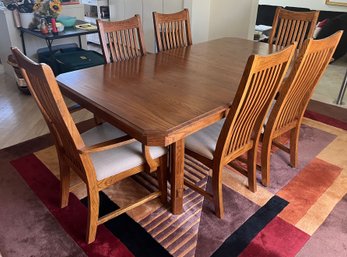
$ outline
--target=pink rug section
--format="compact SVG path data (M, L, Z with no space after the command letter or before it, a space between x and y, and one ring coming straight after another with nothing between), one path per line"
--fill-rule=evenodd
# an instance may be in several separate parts
M294 257L301 249L309 239L311 237L309 235L290 224L278 217L275 217L251 242L239 256L240 257L255 257L253 256L262 257Z
M59 181L36 156L32 154L27 156L11 162L11 163L21 175L29 186L36 194L45 205L50 212L54 215L64 229L84 251L88 256L97 257L115 256L116 257L132 257L133 255L122 242L118 239L103 225L98 226L96 241L88 245L85 241L87 222L87 209L74 194L70 194L68 207L62 209L59 207L60 185Z
M347 218L346 212L347 208L347 194L346 194L339 203L335 207L328 217L315 233L311 237L310 239L295 257L309 257L313 256L336 257L347 257L347 228L346 230Z

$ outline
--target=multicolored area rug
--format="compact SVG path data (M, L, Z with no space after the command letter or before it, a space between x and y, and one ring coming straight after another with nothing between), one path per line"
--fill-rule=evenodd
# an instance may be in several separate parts
M223 174L225 214L224 220L219 219L214 215L212 203L188 188L184 189L184 213L180 215L172 215L166 207L162 207L158 201L153 201L130 212L114 219L99 227L96 241L89 245L84 243L87 215L85 186L75 175L72 180L73 188L71 193L69 206L63 209L59 209L59 187L57 158L53 147L37 147L31 154L11 159L11 164L15 169L7 167L13 172L17 171L38 198L30 198L31 204L36 206L39 198L44 207L30 209L30 204L26 206L17 206L8 199L15 191L10 189L0 195L0 201L4 200L5 206L9 211L7 216L0 209L0 252L5 256L26 256L24 247L28 247L29 257L37 249L32 249L35 245L39 248L33 256L51 256L52 251L62 253L58 256L194 256L198 257L211 256L269 256L284 257L295 256L308 257L317 256L332 257L347 256L347 157L345 153L347 145L347 131L305 118L301 129L299 149L299 168L292 168L288 165L289 155L280 151L274 151L271 161L271 186L267 188L258 183L258 191L254 194L247 189L247 180L231 168L226 166ZM140 174L108 189L101 193L101 215L142 196L157 186L155 179L145 174ZM203 187L210 188L209 169L188 156L185 163L185 177ZM25 208L28 216L32 216L30 226L11 216L10 211L15 208ZM32 232L32 236L11 233L5 234L6 228L20 231L21 227L28 233ZM57 232L47 243L41 234L48 234L51 230ZM52 244L56 244L61 248L52 250ZM14 157L14 151L9 156ZM5 199L6 192L9 196Z

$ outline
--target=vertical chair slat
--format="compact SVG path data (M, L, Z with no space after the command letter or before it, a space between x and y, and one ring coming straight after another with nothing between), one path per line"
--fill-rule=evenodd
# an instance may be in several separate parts
M295 20L291 20L291 25L290 32L288 36L288 42L287 40L288 44L294 43L292 42L296 41L294 40L295 34L294 34L295 32L296 22Z
M115 43L116 38L115 33L108 33L107 35L109 39L108 41L109 43L109 48L111 52L111 56L116 56L118 55L117 51L119 50L115 47L116 45L116 41Z
M281 28L280 29L280 33L279 33L277 38L275 39L277 39L277 43L276 44L280 46L282 46L283 45L284 37L286 30L286 21L284 20L283 19L281 23L280 21Z
M284 20L285 26L285 30L283 32L283 36L284 34L283 40L281 46L283 46L287 45L288 41L289 33L290 35L291 25L291 20Z
M173 29L172 25L173 26L172 22L170 22L168 23L169 27L168 25L169 29L169 36L170 48L173 48Z
M294 25L293 23L294 28L293 33L291 39L291 43L296 42L297 42L296 38L299 36L300 38L300 34L301 34L299 30L300 24L301 22L297 20L294 20Z
M126 46L128 55L128 58L126 59L129 59L133 57L132 55L132 51L130 33L131 30L124 30Z
M124 53L124 59L126 60L130 58L129 53L129 42L127 40L127 30L122 30L121 33L122 41L122 45Z
M299 45L299 41L302 39L300 38L304 38L305 40L304 29L304 23L306 22L302 21L299 21L299 26L298 33L295 38L295 41L298 42Z
M133 29L130 29L129 32L129 38L130 46L131 58L135 58L137 54L135 45L135 41L133 31Z
M176 41L178 36L177 34L177 30L176 32L177 28L176 26L177 22L175 21L173 21L172 24L173 42L173 48L177 48L177 43Z
M309 25L307 22L304 22L304 25L303 32L299 41L298 45L301 47L305 39L304 37L304 33L306 34L307 29ZM311 38L313 36L312 34Z
M119 58L118 60L120 61L126 59L123 57L125 57L123 45L122 35L122 31L121 30L116 32L117 36L117 47L119 50Z
M166 46L166 50L169 49L170 49L170 45L169 34L169 24L167 23L165 23L165 36Z

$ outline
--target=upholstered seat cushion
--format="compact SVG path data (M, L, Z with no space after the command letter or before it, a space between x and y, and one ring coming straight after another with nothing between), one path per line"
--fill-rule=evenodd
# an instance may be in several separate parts
M275 104L276 104L276 100L273 100L269 109L267 113L266 114L263 124L263 126L261 128L261 134L264 134L266 126L267 123L270 117L270 116Z
M224 123L225 119L223 119L197 132L186 138L185 143L185 148L186 148L207 158L213 161L213 156L218 138ZM274 100L271 105L269 110L266 115L264 122L264 124L261 129L261 133L264 133L266 124L268 120L274 106L277 100Z
M223 119L197 132L186 138L185 143L185 148L186 148L207 158L211 160L213 159L213 155L216 148L217 141L225 120L226 119Z
M142 144L137 141L136 142L120 147L111 149L106 151L98 152L90 154L95 168L97 180L99 181L106 178L143 164L145 160L142 153ZM82 134L82 137L86 145L89 146L126 135L124 132L118 129L107 123L102 124ZM166 149L162 147L150 147L150 152L153 159L155 159L165 154L166 153Z

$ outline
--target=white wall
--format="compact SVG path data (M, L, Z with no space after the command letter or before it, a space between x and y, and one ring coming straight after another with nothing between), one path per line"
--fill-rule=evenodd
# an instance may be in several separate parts
M191 23L191 28L192 34L193 44L201 42L208 41L209 39L210 19L210 15L211 1L215 1L213 0L184 0L184 8L188 8L189 10L190 17Z
M0 30L2 35L0 38L0 58L3 66L2 69L6 72L10 74L13 72L12 67L7 64L7 57L10 53L11 42L10 38L17 37L18 40L20 40L19 36L16 33L15 28L12 17L12 12L5 9L0 8Z
M253 35L254 29L255 24L258 0L211 0L209 38L212 39L229 36L252 39Z
M326 5L326 0L259 0L259 4L277 5L280 6L291 6L309 8L314 10L318 10L333 11L347 12L347 7L341 6Z

